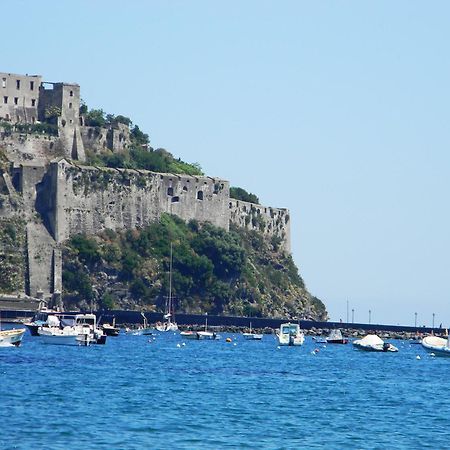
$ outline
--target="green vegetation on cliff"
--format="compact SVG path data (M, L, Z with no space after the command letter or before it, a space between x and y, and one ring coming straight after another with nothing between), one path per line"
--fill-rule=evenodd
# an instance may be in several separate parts
M254 194L248 192L244 189L239 187L230 187L230 197L235 199L252 203L259 204L259 198Z
M324 318L326 314L323 304L309 295L291 257L277 250L277 242L269 242L257 233L234 228L229 232L208 224L200 224L195 221L185 222L175 216L163 215L160 220L143 229L119 233L108 230L95 237L75 236L69 242L64 252L63 286L67 299L71 299L73 306L87 306L92 301L105 308L142 308L161 311L169 289L169 255L171 242L173 246L173 260L172 285L177 310L181 312L226 314L273 317L299 316L308 311L310 316L319 319Z
M0 293L24 292L24 284L25 256L25 223L19 219L0 219Z
M153 149L150 145L149 135L145 133L127 117L121 115L115 116L111 114L106 114L103 110L99 109L88 110L87 106L83 104L80 109L80 113L84 114L85 123L87 126L100 127L116 127L120 124L124 125L129 128L131 144L129 149L117 153L107 150L100 153L94 153L87 150L87 163L96 166L103 166L115 168L141 169L163 173L172 173L194 175L204 175L198 163L188 163L184 162L179 158L175 158L171 153L164 149Z

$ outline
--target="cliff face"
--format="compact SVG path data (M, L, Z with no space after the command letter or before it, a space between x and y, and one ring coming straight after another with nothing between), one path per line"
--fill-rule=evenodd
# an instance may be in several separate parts
M167 217L172 217L169 230L159 230L169 235L176 229L179 255L175 266L174 281L180 300L179 308L186 312L204 312L282 317L308 317L323 319L327 316L323 304L308 293L290 256L290 215L287 209L270 207L231 198L229 181L219 178L200 175L198 168L178 160L162 149L155 151L118 136L118 142L133 143L132 149L114 147L116 153L105 154L115 164L111 167L81 165L72 149L78 146L75 139L70 145L64 143L62 130L59 136L0 128L0 235L6 243L0 247L0 258L5 268L0 274L0 293L36 296L50 304L59 304L63 293L67 307L70 303L81 307L93 302L104 307L115 303L115 307L160 309L167 290L166 278L168 241L158 246L160 252L134 246L136 240L151 239L152 227L163 226ZM79 235L94 237L98 247L95 261L80 259L73 238ZM86 151L96 156L92 161L102 162L97 140L104 134L81 133ZM137 168L163 162L172 170L186 169L190 174L156 172ZM17 233L14 243L11 233L11 223ZM130 157L133 151L135 160L130 169ZM78 287L72 283L75 279L82 283ZM140 262L139 268L132 266L136 260ZM66 159L69 153L75 160Z
M140 230L118 233L108 230L95 237L77 236L69 240L64 250L64 261L63 284L72 307L84 307L162 310L169 291L169 257L171 244L173 249L172 292L178 312L241 315L265 317L287 317L294 318L307 317L319 320L326 319L325 307L308 293L291 257L284 252L278 239L267 240L257 231L251 231L232 225L229 232L209 224L201 224L196 221L185 222L174 216L163 214L160 220Z

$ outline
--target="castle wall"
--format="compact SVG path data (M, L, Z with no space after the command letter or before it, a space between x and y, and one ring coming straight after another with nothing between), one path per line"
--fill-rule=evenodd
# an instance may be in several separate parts
M36 75L32 76L4 73L0 73L0 120L7 120L16 123L35 123L38 119L39 93L39 87L41 83L41 77Z
M62 160L51 164L50 172L52 188L55 198L55 206L52 211L51 224L56 241L61 242L78 233L95 234L106 228L116 230L129 229L145 226L156 220L165 212L177 215L185 220L195 219L199 221L208 221L217 226L228 229L229 223L228 201L229 193L229 185L227 181L204 177L196 177L157 173L139 170L111 169L77 166Z
M290 219L289 210L282 208L278 208L268 207L230 198L228 206L230 213L230 222L240 227L261 232L264 235L269 238L275 236L280 238L282 247L286 252L290 252Z
M5 152L9 159L17 162L28 161L32 161L45 162L51 159L64 156L65 152L63 145L58 137L45 134L36 134L15 133L4 132L0 127L0 146Z

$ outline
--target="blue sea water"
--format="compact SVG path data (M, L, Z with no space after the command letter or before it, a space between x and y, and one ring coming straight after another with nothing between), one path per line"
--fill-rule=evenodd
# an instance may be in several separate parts
M450 359L428 356L420 346L401 341L395 343L400 349L398 354L360 352L349 345L317 345L309 336L304 346L278 348L276 338L267 334L261 342L246 341L239 335L222 334L221 341L182 341L178 334L160 334L155 337L127 335L108 338L106 346L70 347L45 345L27 333L20 348L0 348L0 449L70 449L74 448L113 449L251 449L400 449L449 448L450 392L448 378ZM233 343L225 343L225 337L233 337Z

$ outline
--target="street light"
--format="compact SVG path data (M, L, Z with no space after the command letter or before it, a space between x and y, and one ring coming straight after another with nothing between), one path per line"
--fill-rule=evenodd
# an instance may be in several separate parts
M369 325L371 322L371 310L369 310Z
M352 323L354 323L354 308L352 308Z
M419 313L416 312L414 313L415 317L415 328L417 328L417 314Z
M432 313L432 327L434 330L435 322L435 313Z
M349 321L349 302L347 299L347 303L346 318L346 323L350 322Z

